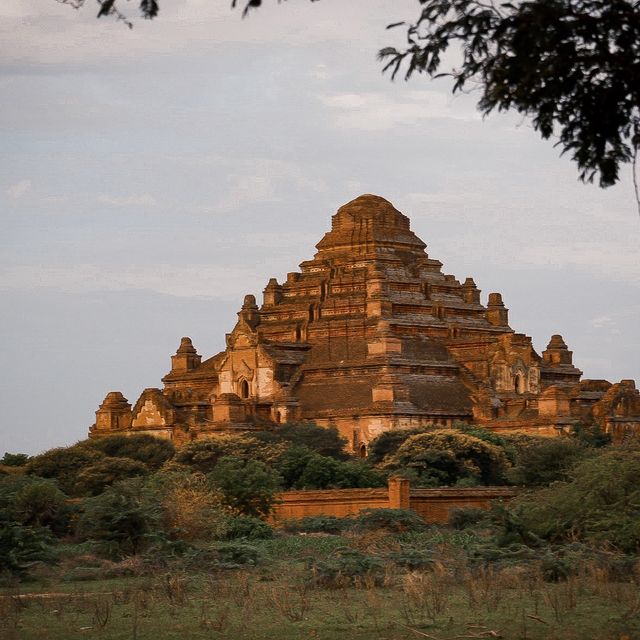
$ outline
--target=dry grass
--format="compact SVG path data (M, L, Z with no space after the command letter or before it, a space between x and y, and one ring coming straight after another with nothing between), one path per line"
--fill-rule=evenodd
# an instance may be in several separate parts
M263 567L211 572L196 572L178 568L90 582L50 582L46 590L23 593L19 588L7 589L0 598L0 636L3 640L26 639L69 640L81 638L153 640L168 639L270 640L295 638L372 640L497 638L529 640L590 639L615 640L640 638L640 596L636 569L625 578L596 562L585 562L574 575L558 583L545 582L542 565L484 566L469 565L460 551L443 545L428 568L410 571L387 561L381 580L366 576L328 588L317 587L300 556L274 557ZM395 549L393 541L360 540L359 550ZM284 548L295 548L287 541Z

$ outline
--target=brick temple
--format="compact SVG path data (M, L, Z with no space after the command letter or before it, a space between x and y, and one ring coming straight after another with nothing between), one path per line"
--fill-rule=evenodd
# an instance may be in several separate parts
M133 407L119 391L110 392L98 409L90 437L126 433L149 433L181 443L222 431L261 429L292 421L312 421L320 425L337 427L355 452L365 456L368 442L383 431L430 425L451 426L455 421L472 422L500 431L525 431L552 436L577 424L598 424L619 442L640 429L640 393L631 379L614 384L603 380L583 380L561 335L553 335L541 356L533 348L531 338L511 329L501 293L489 293L486 306L472 277L461 281L442 271L442 263L426 254L426 244L411 231L409 219L384 198L365 194L341 207L333 217L331 229L317 244L314 258L304 262L281 283L272 277L265 286L261 307L253 295L246 295L235 326L226 337L226 350L203 361L189 337L184 337L171 361L171 370L162 378L163 388L146 388Z

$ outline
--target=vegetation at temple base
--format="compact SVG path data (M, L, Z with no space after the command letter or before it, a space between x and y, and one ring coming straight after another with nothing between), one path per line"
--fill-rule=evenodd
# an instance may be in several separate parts
M193 442L181 447L174 459L178 463L197 470L203 473L209 473L215 468L219 460L224 457L231 457L244 460L258 460L264 462L272 461L277 458L283 449L262 442L251 435L245 434L220 434L215 437Z
M261 441L275 443L285 443L290 446L303 447L322 456L335 458L339 460L346 460L345 448L348 441L339 435L338 430L334 427L321 427L312 423L287 423L275 429L258 432L254 436Z
M410 436L401 444L393 455L385 457L385 467L396 472L406 470L419 486L437 486L459 484L468 486L481 485L504 484L508 460L500 447L470 435L449 429L438 429Z
M222 457L215 468L208 476L213 487L219 490L222 497L222 504L237 513L257 517L268 515L275 500L275 495L281 485L281 478L277 472L258 460L243 460L231 457Z
M224 435L186 446L159 464L154 451L170 451L166 445L140 436L146 455L135 454L135 441L90 441L40 454L24 464L0 466L0 636L4 638L71 638L94 632L102 637L279 638L293 637L412 638L424 634L437 640L454 637L607 638L640 636L640 488L640 449L637 445L611 446L582 433L551 439L520 435L498 436L475 426L459 425L452 430L433 427L370 443L378 456L369 460L352 459L332 446L321 450L316 426L295 425L284 438L254 434ZM497 503L491 511L463 508L452 513L449 526L428 525L413 511L375 508L350 517L315 516L273 525L264 520L279 490L288 486L379 486L389 473L400 472L431 487L436 481L454 486L492 482L520 482L523 491L508 504ZM105 469L142 465L145 472L108 481L87 482L98 466Z
M127 436L113 436L106 438L101 438L85 441L85 446L101 452L106 456L117 458L127 458L145 464L149 469L156 470L175 455L175 447L170 441L145 434L141 434L133 437Z
M2 459L0 459L0 466L19 467L23 466L29 461L29 456L25 454L13 454L6 452L5 453Z

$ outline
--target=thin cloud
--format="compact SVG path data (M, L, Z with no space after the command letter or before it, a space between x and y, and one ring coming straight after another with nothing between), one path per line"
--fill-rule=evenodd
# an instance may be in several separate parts
M346 93L327 94L319 97L320 102L335 112L335 124L342 128L370 131L382 131L401 126L415 126L421 122L436 119L449 119L467 121L480 120L479 113L465 100L459 100L445 93L436 91L407 91L398 97L380 92Z
M217 208L221 211L231 211L239 209L244 206L253 204L276 201L275 188L272 180L269 176L263 175L255 175L253 176L234 176L228 192L218 203Z
M147 290L178 297L206 299L236 299L249 287L257 292L264 286L265 274L251 268L245 267L204 264L192 264L184 265L162 264L122 267L91 264L77 264L79 265L50 267L30 265L18 265L0 269L0 287L9 289L30 290L41 288L57 289L69 293L80 293L106 291Z
M97 201L101 204L105 204L117 207L142 206L152 206L157 203L156 199L150 194L146 194L123 196L112 196L103 194L98 196Z
M18 199L25 195L28 191L29 192L32 186L32 181L29 179L23 179L10 186L6 189L6 193L10 198L14 199Z
M218 202L215 208L221 212L229 212L254 204L282 201L292 186L297 190L318 193L327 191L327 184L321 179L308 177L299 166L288 162L267 158L259 158L254 160L244 160L229 163L229 167L234 172L227 177L229 185L226 193Z

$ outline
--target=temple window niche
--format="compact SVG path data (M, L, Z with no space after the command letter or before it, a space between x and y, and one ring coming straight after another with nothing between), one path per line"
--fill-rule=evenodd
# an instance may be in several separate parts
M525 393L525 381L524 377L522 373L519 372L514 375L514 390L517 394L521 394Z
M249 384L248 381L243 379L240 383L239 388L240 393L240 397L244 399L248 399L250 394Z

